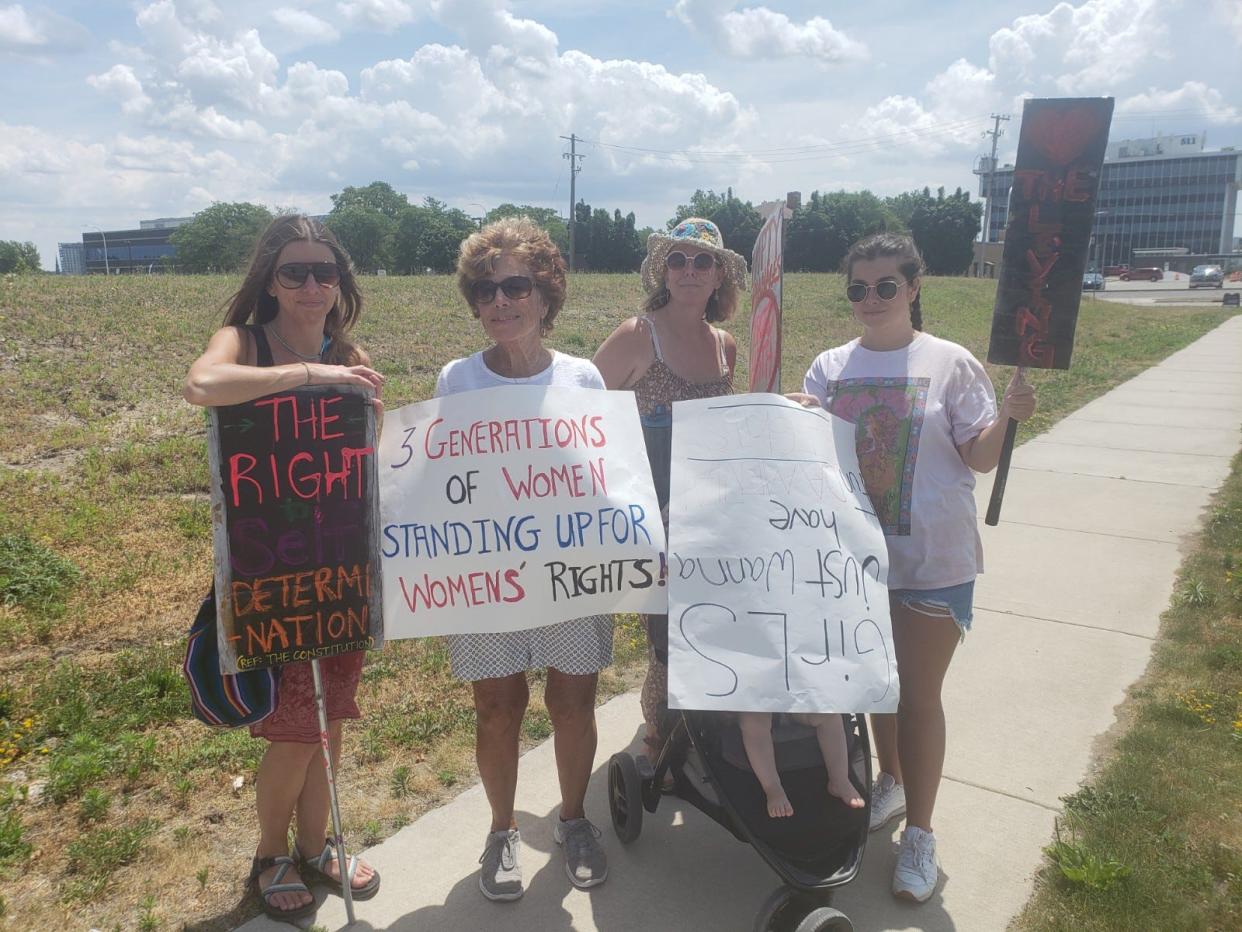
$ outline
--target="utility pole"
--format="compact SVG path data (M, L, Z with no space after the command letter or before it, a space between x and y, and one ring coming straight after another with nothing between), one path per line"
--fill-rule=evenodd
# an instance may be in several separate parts
M580 162L585 156L576 153L576 135L571 133L569 137L560 136L559 138L570 140L571 146L569 153L562 153L562 157L569 160L571 176L570 185L570 208L568 220L569 252L569 271L573 271L575 267L575 240L576 176L581 170Z
M1000 128L1000 122L1010 120L1009 114L991 114L995 127L990 131L985 131L984 135L992 135L991 151L987 181L982 243L990 243L992 194L994 176L996 168L996 155L999 136L1003 134Z

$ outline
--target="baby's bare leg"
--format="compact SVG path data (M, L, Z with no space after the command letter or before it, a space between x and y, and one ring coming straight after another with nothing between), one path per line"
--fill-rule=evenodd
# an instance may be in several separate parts
M774 749L771 732L771 713L740 712L739 719L744 746L750 765L767 797L767 809L770 817L785 817L793 814L793 809L783 789L776 766Z
M841 715L833 713L808 715L806 723L815 726L818 741L829 776L828 787L830 794L841 799L851 808L861 808L865 806L865 802L859 795L849 778L847 744Z

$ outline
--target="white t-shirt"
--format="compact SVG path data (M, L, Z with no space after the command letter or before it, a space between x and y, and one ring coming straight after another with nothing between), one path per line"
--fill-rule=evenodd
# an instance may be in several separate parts
M856 425L856 445L864 481L886 535L890 557L889 588L934 589L967 583L983 570L982 549L976 522L973 472L963 461L957 448L995 421L997 408L991 381L980 363L963 346L919 332L906 348L880 352L863 349L858 339L821 353L813 362L804 379L804 391L817 397L828 411Z
M564 386L598 389L607 389L602 376L591 361L552 350L552 361L548 367L532 376L511 378L499 375L486 366L482 350L470 356L453 360L443 367L438 377L434 397L440 397L461 392L507 385Z

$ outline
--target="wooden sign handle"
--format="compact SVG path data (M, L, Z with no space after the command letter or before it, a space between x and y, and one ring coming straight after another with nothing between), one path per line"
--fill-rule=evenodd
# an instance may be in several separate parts
M1018 425L1018 421L1010 418L1008 422L992 491L984 523L989 526L996 526L999 521L1001 506L1006 486L1008 473Z

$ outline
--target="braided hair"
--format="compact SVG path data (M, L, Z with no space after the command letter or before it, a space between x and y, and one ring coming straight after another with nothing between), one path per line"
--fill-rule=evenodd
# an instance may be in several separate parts
M851 246L843 261L843 268L847 278L851 277L853 264L858 261L867 261L890 257L897 259L899 270L909 283L922 276L926 270L923 259L912 238L905 234L885 232L864 237ZM921 290L910 304L911 325L915 331L922 331Z

